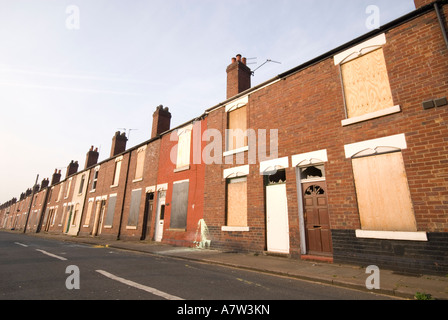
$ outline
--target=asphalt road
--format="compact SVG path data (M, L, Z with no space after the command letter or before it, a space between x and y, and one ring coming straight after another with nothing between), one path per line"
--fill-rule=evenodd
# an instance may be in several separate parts
M0 232L0 300L179 300L196 301L200 300L227 301L259 301L260 305L269 300L385 300L391 298L375 294L317 284L309 282L219 266L192 262L170 258L93 246L76 244L32 237L18 233ZM187 302L182 301L183 309L177 311L186 313L195 309L188 309ZM250 310L261 312L266 310L256 306L252 306ZM196 309L197 312L208 311L204 309ZM230 312L229 307L225 311Z

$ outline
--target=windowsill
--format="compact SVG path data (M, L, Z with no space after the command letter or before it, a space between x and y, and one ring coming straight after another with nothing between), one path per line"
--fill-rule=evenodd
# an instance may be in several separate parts
M397 113L401 112L401 108L400 105L397 105L392 107L381 110L363 115L347 119L341 121L342 126L347 126L358 123L377 118Z
M104 229L112 229L112 226L104 226Z
M222 226L221 229L221 231L232 232L247 232L249 231L249 227L245 227L227 226Z
M359 238L380 239L393 240L421 241L425 242L428 241L426 232L411 232L389 231L380 231L360 230L356 230L356 237Z
M133 183L143 181L143 178L140 178L132 180Z
M226 156L227 156L239 153L244 152L249 150L249 147L247 146L243 147L237 149L226 151L223 153L224 158Z
M185 171L189 170L190 169L190 165L188 165L186 166L174 169L174 173Z
M187 230L184 228L170 228L168 229L167 230L167 231L178 232L184 232Z
M111 185L110 188L114 188L118 187L118 185Z
M126 229L129 230L136 230L137 228L137 226L126 226Z

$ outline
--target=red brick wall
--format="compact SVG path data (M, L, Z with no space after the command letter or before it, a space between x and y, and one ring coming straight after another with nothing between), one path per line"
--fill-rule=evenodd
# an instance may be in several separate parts
M328 161L325 165L331 228L344 230L361 228L352 171L351 160L345 158L344 145L372 139L405 133L408 147L403 154L419 231L448 232L448 226L448 106L423 111L422 102L426 100L446 97L448 93L448 53L434 12L429 12L386 33L387 41L384 51L395 106L400 105L402 109L400 113L344 127L340 123L345 117L339 67L334 65L333 56L250 95L248 109L248 128L259 129L279 129L279 158L324 149L328 151ZM233 166L225 165L209 165L206 169L204 216L212 234L212 245L243 250L260 251L265 250L265 217L263 181L258 172L258 165L251 165L248 180L248 220L249 232L221 232L221 226L225 225L225 182L222 176L224 169ZM299 237L297 193L295 169L290 167L286 170L291 244L291 253L297 253L300 244ZM208 127L224 131L226 124L226 113L222 108L211 113L208 118ZM447 5L443 8L447 15Z
M126 239L139 240L142 235L142 231L146 194L146 187L155 186L157 182L158 162L160 146L160 138L147 144L146 148L144 164L143 179L141 180L136 180L135 175L138 156L138 149L133 150L132 152L126 191L126 196L123 211L122 225L120 233L120 239ZM129 217L131 201L132 190L138 189L142 188L139 215L139 219L137 225L137 229L132 229L126 228ZM122 167L122 168L123 180L120 180L120 184L124 185L127 167ZM117 199L117 205L115 214L120 216L122 201L120 203L120 207L118 207L118 197ZM154 218L154 213L152 215Z
M426 5L434 2L436 0L414 0L415 6L417 9Z

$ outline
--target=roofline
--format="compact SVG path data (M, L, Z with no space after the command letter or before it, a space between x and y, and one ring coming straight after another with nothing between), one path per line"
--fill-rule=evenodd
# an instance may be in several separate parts
M437 0L396 19L370 32L356 38L342 45L304 63L287 71L276 76L271 79L238 94L206 110L206 114L218 109L223 106L237 99L247 95L261 88L269 85L278 80L284 79L305 69L321 62L349 48L353 46L399 26L405 23L425 14L430 11L435 10L434 4L444 5L448 4L448 0Z

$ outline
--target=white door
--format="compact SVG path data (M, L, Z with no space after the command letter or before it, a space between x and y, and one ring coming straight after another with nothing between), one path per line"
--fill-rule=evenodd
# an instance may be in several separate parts
M266 196L267 218L267 250L271 252L289 254L289 231L288 212L286 192L286 184L275 184L266 186Z
M157 212L155 226L155 237L154 237L156 242L160 242L161 241L163 237L164 221L165 201L165 196L166 192L164 191L159 191L158 195L157 206Z

